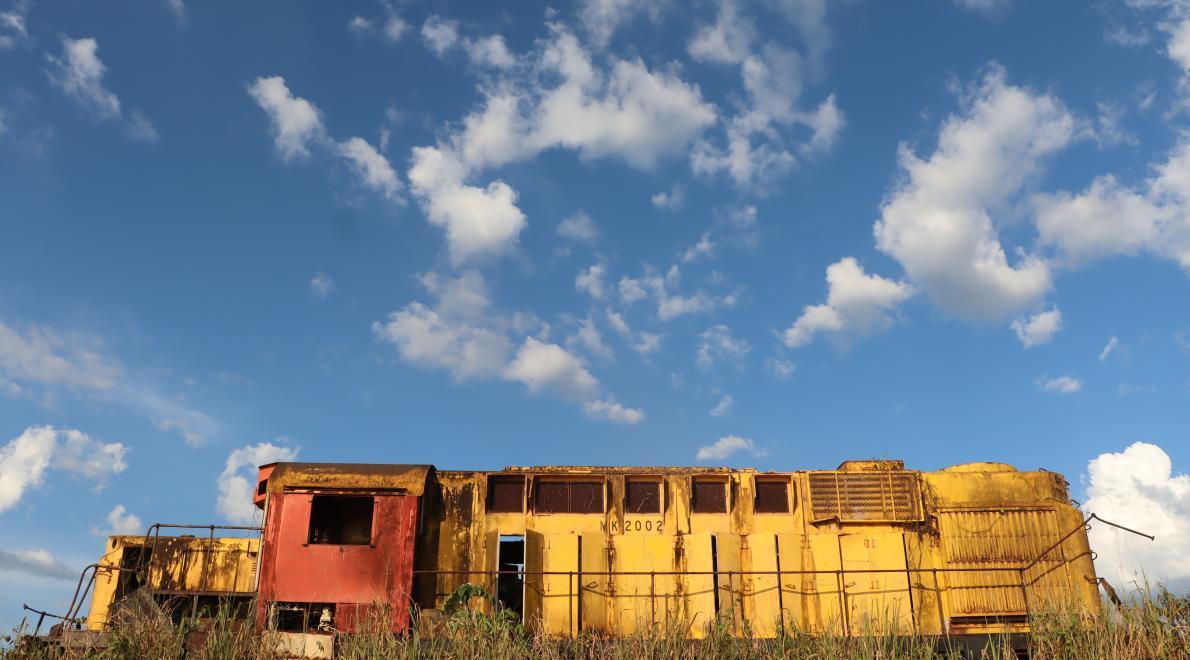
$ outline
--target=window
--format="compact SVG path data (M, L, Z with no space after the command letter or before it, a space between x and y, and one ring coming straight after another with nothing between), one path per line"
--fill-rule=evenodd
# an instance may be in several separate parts
M783 479L756 479L755 503L755 513L789 513L790 507L788 492L789 481Z
M540 481L536 483L535 511L539 513L604 513L603 497L604 483L597 481Z
M625 485L625 512L629 514L661 513L660 481L629 479Z
M692 509L694 513L727 513L727 486L726 481L718 479L696 479L692 483Z
M371 543L374 501L373 497L331 495L322 497L317 495L312 498L308 544L348 545L367 545Z
M259 482L257 490L257 495L262 496L266 494L268 479L264 479Z
M524 477L514 476L515 477L496 476L488 478L487 512L495 513L522 513L524 509L524 488L525 482Z

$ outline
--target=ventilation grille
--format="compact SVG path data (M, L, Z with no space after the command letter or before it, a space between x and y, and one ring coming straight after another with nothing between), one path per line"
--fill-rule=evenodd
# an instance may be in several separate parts
M813 520L818 521L832 519L854 522L909 522L922 520L922 508L918 475L914 472L875 471L871 472L845 472L823 471L809 473Z

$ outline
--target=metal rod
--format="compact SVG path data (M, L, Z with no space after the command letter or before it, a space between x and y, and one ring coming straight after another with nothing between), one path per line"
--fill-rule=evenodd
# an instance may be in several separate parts
M1039 554L1034 560L1024 567L1020 569L1022 572L1030 569L1034 566L1046 555L1053 550L1058 547L1081 529L1086 528L1091 520L1096 520L1113 527L1147 538L1151 540L1155 540L1155 536L1147 534L1101 518L1092 512L1076 527L1066 534L1058 541Z

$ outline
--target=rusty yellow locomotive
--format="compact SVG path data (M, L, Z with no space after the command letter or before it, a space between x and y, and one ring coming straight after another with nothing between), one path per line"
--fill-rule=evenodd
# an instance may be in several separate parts
M259 628L287 636L290 649L326 648L319 636L356 630L367 617L382 616L393 631L407 631L434 619L450 595L464 584L482 585L494 597L484 606L512 611L530 627L551 635L626 634L656 626L680 626L697 639L714 623L764 638L792 629L848 635L885 634L951 635L1028 632L1030 614L1057 607L1099 611L1099 593L1083 513L1070 501L1067 481L1054 471L1021 471L1001 463L972 463L930 472L908 470L900 460L847 461L834 470L764 472L751 469L666 467L511 467L498 471L452 471L425 465L282 463L261 466L254 499L264 522L249 538L216 537L217 526L192 536L113 537L83 591L94 593L84 629L101 633L114 609L133 598L173 604L176 615L201 616L217 598L230 599Z

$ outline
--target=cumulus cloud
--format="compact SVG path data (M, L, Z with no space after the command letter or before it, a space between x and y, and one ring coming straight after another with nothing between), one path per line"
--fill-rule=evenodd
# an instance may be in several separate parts
M397 174L386 157L361 137L352 137L338 145L339 154L349 162L358 176L363 186L376 192L390 200L399 200L402 184Z
M791 378L796 368L794 363L790 361L774 357L768 359L765 363L766 367L778 381L785 381Z
M885 201L874 229L878 249L899 260L910 280L941 308L961 318L997 320L1036 305L1051 287L1050 270L1045 261L1028 253L1010 261L1000 240L993 215L1003 210L1040 171L1043 159L1073 141L1077 124L1058 99L1008 84L1003 70L994 66L975 89L969 91L964 114L947 118L941 129L935 152L923 160L902 144L898 158L906 176Z
M740 363L751 350L751 345L746 340L734 337L729 327L722 324L717 324L700 333L696 353L696 361L700 366L709 367L718 363Z
M1035 383L1040 390L1047 393L1058 394L1071 394L1079 392L1082 388L1083 382L1076 378L1066 375L1053 378L1040 378Z
M604 280L606 270L606 266L601 263L597 263L584 270L579 272L575 279L575 290L586 293L596 300L602 300L606 295Z
M114 121L125 119L120 100L117 95L104 86L103 81L107 68L98 56L98 42L93 38L72 39L62 35L62 52L61 56L47 55L48 66L47 73L51 82L99 120ZM130 136L136 139L151 141L158 139L158 134L150 121L141 112L133 111L127 119L126 128ZM2 14L0 22L11 21L9 14Z
M580 211L560 221L557 227L557 232L566 239L578 242L593 242L598 236L598 231L594 222L587 213Z
M127 511L123 505L117 504L109 513L106 518L109 535L133 535L142 533L146 530L139 517Z
M684 187L676 183L667 191L660 191L652 195L650 199L653 206L659 209L674 212L681 210L685 202L685 191Z
M434 308L416 301L391 314L386 322L372 324L373 333L379 339L395 346L402 360L422 367L447 370L456 381L476 380L501 380L521 383L532 393L548 393L582 405L588 417L632 424L643 419L643 411L622 406L603 393L603 387L577 354L544 339L545 331L539 337L523 335L534 327L545 327L540 322L519 313L509 318L483 313L488 304L485 284L477 272L471 271L457 278L443 278L436 275L422 276L422 283L440 299ZM578 331L567 340L567 346L585 349L593 354L610 356L611 352L591 319L582 321Z
M334 290L335 286L333 279L325 273L319 272L312 277L309 284L311 292L314 296L320 299L325 299L329 297Z
M1156 540L1152 541L1100 524L1094 524L1089 533L1092 548L1097 552L1096 571L1119 589L1161 583L1175 591L1183 591L1190 586L1190 556L1184 550L1190 546L1190 475L1174 472L1171 459L1160 446L1144 442L1135 442L1120 453L1104 453L1089 462L1087 496L1083 508L1104 518L1156 536Z
M1173 260L1190 274L1190 133L1183 133L1165 161L1154 166L1154 175L1142 185L1134 188L1122 185L1110 174L1096 178L1084 192L1075 194L1065 192L1037 195L1034 200L1039 244L1054 249L1059 264L1076 266L1113 256L1131 256L1144 253Z
M257 468L261 465L276 462L290 462L296 460L300 449L265 442L261 442L233 450L227 458L224 469L217 479L218 496L216 505L217 511L231 522L250 523L254 521L259 511L253 503L253 495L257 477Z
M270 119L274 134L274 142L277 153L286 162L309 157L310 145L325 140L325 128L321 113L313 104L306 99L294 96L282 76L259 77L249 85L248 92Z
M1112 336L1099 354L1098 359L1100 362L1104 362L1113 352L1119 344L1118 337Z
M707 312L721 306L729 307L735 304L736 294L730 293L718 297L699 290L690 294L684 294L678 291L681 281L681 270L675 265L663 276L647 267L644 276L637 278L622 277L618 284L620 299L627 305L651 297L656 301L658 318L665 321L686 315Z
M29 0L18 0L8 9L0 12L0 49L11 49L29 40L26 19L30 6Z
M662 340L661 335L642 331L634 332L622 315L611 308L606 308L605 313L608 323L616 333L624 339L633 350L644 356L654 352L660 348Z
M490 35L485 37L473 38L460 35L457 22L434 15L427 18L421 29L421 35L427 47L440 57L444 56L454 49L459 48L466 54L471 63L478 66L499 69L510 68L516 64L516 58L508 48L502 35Z
M1060 310L1056 308L1040 312L1030 317L1017 319L1011 323L1011 327L1024 347L1028 348L1049 342L1062 326L1062 322Z
M120 443L102 443L77 430L41 426L28 428L19 436L0 448L0 512L15 506L28 490L42 486L48 471L53 470L70 473L88 480L97 488L102 488L109 476L122 472L127 466L126 460L127 447Z
M108 390L114 388L122 372L119 366L103 356L92 347L76 341L70 341L52 329L33 325L24 333L0 321L0 371L13 380L28 380L47 385L99 390Z
M691 262L703 257L712 257L715 245L710 239L709 231L701 236L699 241L689 247L682 253L680 258L682 262L687 263Z
M755 443L750 439L735 435L728 435L719 438L715 443L698 448L695 460L702 462L713 460L720 461L725 460L738 453L743 452L755 456L764 456L767 452L756 447Z
M38 577L44 577L64 580L68 581L77 579L79 571L67 566L57 559L49 552L43 549L15 551L0 550L0 571L8 571L22 573Z
M665 3L664 0L582 0L578 11L580 21L594 44L600 47L606 46L618 28L642 13L657 19Z
M629 408L611 400L597 400L584 403L584 412L590 417L596 419L602 419L616 423L635 425L645 418L644 412L637 408Z
M709 414L714 417L721 417L729 413L735 399L729 394L725 394L720 399L716 405L710 410Z
M817 334L830 333L839 340L870 334L884 329L891 325L895 308L914 293L914 288L905 283L892 281L876 275L868 275L853 257L847 257L827 268L828 295L826 304L806 306L799 318L784 332L783 339L787 346L794 348L809 344Z
M414 192L421 204L429 222L445 230L450 258L456 263L506 252L515 245L519 234L526 225L525 215L516 205L517 195L513 189L502 181L494 181L484 188L464 184L466 171L454 154L434 147L418 147L413 150L413 165L409 171L408 176Z

